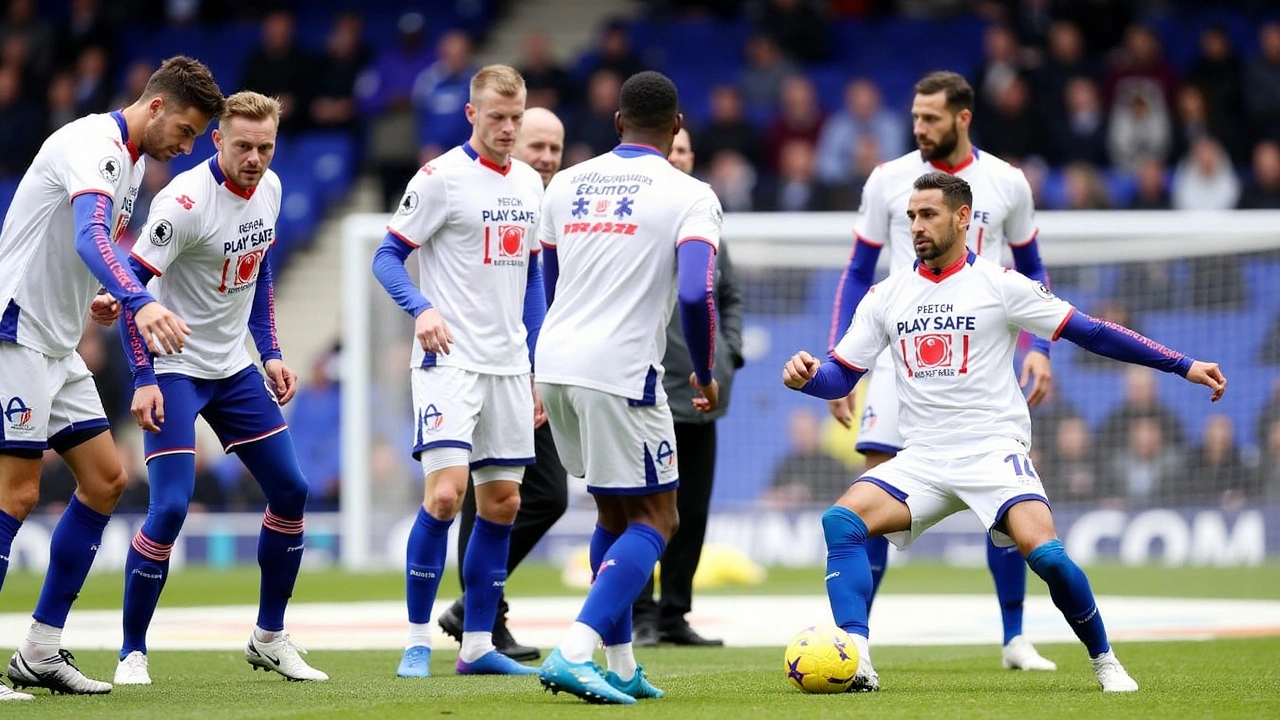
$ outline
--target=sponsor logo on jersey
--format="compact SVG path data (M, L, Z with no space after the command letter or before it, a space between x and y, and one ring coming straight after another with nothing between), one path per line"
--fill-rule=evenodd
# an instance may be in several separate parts
M30 424L33 414L33 409L25 404L23 400L16 396L9 399L4 411L4 417L11 430L24 431L34 429Z

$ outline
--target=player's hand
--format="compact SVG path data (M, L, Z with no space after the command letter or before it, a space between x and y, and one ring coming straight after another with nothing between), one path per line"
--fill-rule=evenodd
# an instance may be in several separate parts
M1216 402L1223 396L1226 386L1226 379L1218 364L1200 361L1194 361L1186 376L1188 382L1204 385L1213 390L1210 402Z
M532 388L532 395L534 403L534 429L539 428L549 420L535 382L531 382Z
M90 316L95 323L107 327L111 326L119 317L121 312L121 305L110 293L102 293L94 297L90 307Z
M692 401L694 408L699 411L705 413L713 411L718 407L718 383L713 377L711 381L708 385L701 385L697 379L696 373L692 373L690 377L690 384L696 391L697 395Z
M285 405L295 396L297 389L297 375L281 359L272 359L264 362L264 368L279 405Z
M154 384L136 388L131 406L131 412L137 421L140 428L147 432L159 433L164 420L164 403L163 396L158 386Z
M150 351L154 354L169 354L180 353L185 343L185 337L191 334L190 328L182 319L159 303L153 301L143 306L135 315L135 322Z
M1048 397L1052 386L1052 374L1049 356L1040 352L1033 351L1028 353L1024 359L1020 381L1020 387L1025 389L1031 380L1031 391L1027 395L1027 400L1029 407L1035 407Z
M453 339L445 321L439 311L434 308L429 308L418 315L415 321L415 335L425 352L433 354L450 354L449 346Z
M850 392L850 394L842 398L828 401L830 413L841 425L847 429L851 429L853 426L854 412L856 404L855 392Z
M783 381L786 386L793 389L801 389L814 377L822 363L807 352L802 350L789 359L784 367L783 376Z

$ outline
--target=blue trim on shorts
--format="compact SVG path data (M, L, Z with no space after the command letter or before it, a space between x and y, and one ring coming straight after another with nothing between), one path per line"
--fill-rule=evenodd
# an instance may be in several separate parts
M0 439L0 450L8 449L15 450L33 450L42 452L49 448L48 442L38 441L11 441Z
M856 451L860 453L864 453L868 451L875 451L897 456L896 455L901 452L903 448L880 443L872 442L858 442L855 446Z
M10 300L4 311L0 316L0 340L4 340L17 343L17 333L21 309L14 299Z
M590 494L612 496L630 496L653 495L676 490L679 485L679 478L661 485L648 485L641 487L609 488L596 487L588 485L587 490Z
M642 398L638 400L628 399L627 402L630 407L640 407L653 406L657 405L656 398L657 372L651 365L647 374L643 390Z
M884 490L898 500L905 503L909 496L907 493L878 478L866 476L862 476L854 480L854 485L858 482L869 482Z
M508 467L519 466L527 466L536 463L536 457L526 457L524 458L486 458L471 462L470 467L471 470L491 466L504 466Z
M425 353L419 368L424 369L433 367L437 367L437 355L433 353Z
M56 449L62 440L74 433L86 430L111 427L109 421L104 417L88 419L87 420L72 424L52 435L48 440L48 445Z
M439 440L426 443L415 445L412 451L412 455L415 460L420 460L421 453L428 450L439 448L455 448L467 450L469 453L472 449L472 445L468 442L459 440Z
M1052 507L1045 495L1033 493L1025 493L1015 496L1004 502L997 511L993 524L988 530L989 533L1000 525L1009 508L1021 502L1031 500L1037 500L1042 502L1052 510Z

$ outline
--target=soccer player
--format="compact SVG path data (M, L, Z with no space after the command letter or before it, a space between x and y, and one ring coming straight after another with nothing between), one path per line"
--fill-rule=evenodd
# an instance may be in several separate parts
M277 100L252 92L239 92L228 97L213 137L217 155L174 178L156 197L129 262L142 283L150 283L159 299L189 319L194 334L181 355L152 358L143 351L131 356L135 390L131 410L143 430L150 489L148 516L133 540L126 559L123 610L123 642L114 683L125 685L149 685L146 633L169 573L170 554L186 517L195 483L195 424L197 415L204 416L228 452L234 451L261 485L267 500L257 551L262 574L257 623L244 652L250 666L278 672L290 680L327 680L329 676L307 665L284 627L284 614L302 561L304 512L308 490L280 407L296 393L296 374L283 362L275 328L273 279L268 253L274 239L282 192L279 177L268 168L275 153L280 107ZM127 309L120 330L126 347L133 346L138 327ZM267 384L244 347L250 330L264 366Z
M666 328L678 293L684 334L693 363L694 407L708 413L717 407L718 386L713 377L715 313L712 279L722 220L721 206L709 186L673 168L667 159L682 124L675 84L659 73L648 71L631 76L621 87L615 125L622 144L557 175L547 188L539 237L543 244L549 314L536 353L539 386L562 461L570 474L584 479L598 507L598 521L589 546L595 579L577 620L540 669L541 683L553 692L566 691L591 702L627 704L664 694L648 682L633 653L631 608L677 527L676 494L678 476L673 419L662 383ZM592 662L593 651L604 640L608 662L607 676Z
M1051 598L1087 649L1103 692L1132 692L1138 687L1114 655L1086 576L1063 551L1042 484L1030 460L1030 419L1026 401L1011 370L1019 328L1043 337L1063 338L1100 355L1177 374L1212 389L1212 402L1221 398L1227 382L1216 364L1193 360L1113 323L1086 316L1033 280L988 261L966 247L964 237L973 216L971 188L955 174L934 171L915 179L907 211L917 261L873 287L859 305L850 327L824 363L801 351L788 361L782 374L786 386L824 399L844 398L882 352L889 349L896 374L904 449L892 459L862 474L822 518L827 547L826 587L835 620L858 643L859 665L853 691L877 691L880 681L871 664L867 635L868 602L873 585L865 544L868 537L885 536L901 548L943 518L966 508L976 513L998 546L1016 546L1032 570L1048 584Z
M60 454L77 479L77 488L52 535L48 570L29 633L8 664L9 679L16 687L43 687L57 693L98 694L110 692L112 685L87 678L72 663L72 655L61 647L62 628L94 559L103 530L127 481L92 377L77 352L87 309L101 322L113 322L122 306L136 316L139 332L135 342L155 352L180 352L190 331L183 321L154 299L133 274L114 241L128 224L144 171L144 153L161 162L191 151L194 141L221 110L224 99L207 67L192 59L173 56L151 76L139 100L120 111L86 116L57 129L46 141L21 180L0 234L0 471L0 581L2 585L13 537L38 500L42 451L50 447ZM0 685L0 700L31 700L31 696ZM94 298L100 285L107 293Z
M520 507L514 521L506 567L509 576L537 543L565 512L568 504L567 474L559 460L549 426L544 421L534 429L535 462L528 467L520 487ZM561 167L564 143L564 126L555 114L545 108L527 108L513 151L514 157L532 166L541 176L544 187ZM499 652L515 660L536 660L542 655L536 647L519 645L507 627L507 602L502 597L493 628L493 643ZM458 567L464 567L468 541L475 524L476 507L474 490L469 490L462 505L458 549ZM465 620L465 594L440 615L439 624L446 634L461 642Z
M914 179L927 172L938 169L966 179L979 203L973 209L966 243L978 255L999 264L1006 246L1011 248L1016 270L1032 279L1049 285L1038 251L1032 193L1023 173L997 157L977 150L968 139L975 93L963 77L953 72L934 72L916 83L912 111L917 150L875 168L864 187L861 218L855 247L836 296L829 348L833 348L874 279L874 272L881 250L887 245L892 273L915 262L906 210ZM1053 671L1057 665L1040 655L1022 632L1027 567L1016 551L997 547L988 539L987 558L1001 609L1003 628L1002 664L1005 668ZM895 456L903 448L895 376L888 351L876 361L870 379L856 447L865 457L868 472ZM1051 381L1048 340L1035 337L1022 365L1021 384L1033 383L1027 399L1033 407L1047 395ZM888 540L873 537L866 543L873 575L872 602L887 567ZM852 426L853 396L830 401L831 414L846 427Z
M408 539L406 578L409 638L397 673L398 677L430 677L430 620L447 553L448 531L473 477L478 511L462 570L467 588L462 644L455 668L459 674L531 674L537 672L497 652L491 635L506 576L512 526L520 506L520 486L525 466L534 463L534 424L546 421L532 381L530 360L546 308L534 243L544 186L535 170L511 156L525 110L526 90L521 75L506 65L489 65L472 76L465 114L473 129L470 139L423 166L410 182L373 261L374 273L398 305L416 319L411 378L417 438L413 454L422 463L425 479L424 501ZM414 286L403 264L413 250L419 250L420 288Z

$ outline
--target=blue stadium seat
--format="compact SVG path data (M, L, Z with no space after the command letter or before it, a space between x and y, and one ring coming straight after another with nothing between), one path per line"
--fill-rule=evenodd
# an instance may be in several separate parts
M356 170L355 143L350 136L344 133L308 133L298 138L290 154L294 161L307 171L315 182L322 202L326 206L341 199L352 184Z

